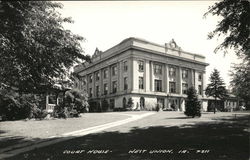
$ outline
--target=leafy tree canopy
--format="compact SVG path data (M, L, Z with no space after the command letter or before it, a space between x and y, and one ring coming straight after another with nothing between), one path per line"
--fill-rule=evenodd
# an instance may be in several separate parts
M63 18L56 9L62 9L62 4L48 1L0 1L1 10L0 15L0 58L0 82L17 88L21 92L37 92L43 90L41 89L49 88L55 83L55 79L65 74L65 70L81 60L87 60L86 56L82 54L83 52L79 42L83 40L83 37L73 34L70 30L65 30L62 24L65 23L72 23L71 18Z
M249 37L250 29L250 2L247 0L224 0L216 3L213 6L209 7L208 12L204 15L206 16L209 14L220 16L222 17L222 20L217 24L217 28L207 36L209 37L207 38L212 39L216 35L221 36L219 35L224 35L226 36L223 43L218 46L215 50L216 52L220 49L225 49L233 47L235 49L238 56L242 55L246 55L249 59L250 57L250 41Z
M231 73L232 78L233 77L231 82L230 82L233 89L233 93L241 98L246 102L248 109L250 109L250 63L249 61L245 61L239 65L235 65L234 68L234 72Z

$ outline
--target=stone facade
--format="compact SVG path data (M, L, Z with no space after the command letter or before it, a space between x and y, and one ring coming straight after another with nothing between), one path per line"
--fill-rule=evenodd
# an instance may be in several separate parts
M92 62L79 65L74 68L74 72L77 73L80 78L75 80L75 87L88 92L90 101L98 102L101 106L104 99L108 101L111 110L115 108L125 108L129 98L133 98L133 109L149 110L154 109L157 105L161 108L164 109L184 111L184 107L186 95L186 89L192 86L194 86L198 93L199 98L202 102L203 109L207 110L207 102L205 98L204 92L206 84L205 79L205 69L208 64L205 60L204 56L183 51L173 40L163 45L156 44L148 41L132 37L124 40L120 43L104 52L102 52L97 49L92 57Z

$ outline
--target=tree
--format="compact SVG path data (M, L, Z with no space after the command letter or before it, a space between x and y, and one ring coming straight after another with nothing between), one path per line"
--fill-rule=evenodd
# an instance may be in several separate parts
M194 87L190 87L187 91L187 99L185 105L185 110L184 114L188 116L191 116L193 118L196 116L200 117L201 115L201 105L199 101L198 100L197 96L197 92Z
M216 113L217 104L217 100L218 98L223 99L228 96L227 91L224 85L225 85L225 84L220 76L219 71L216 69L214 69L214 70L211 74L209 78L209 79L211 83L209 83L205 91L205 93L207 96L211 96L215 98L214 114L215 113Z
M88 99L86 94L88 93L80 91L77 89L72 89L70 90L65 92L65 107L68 107L70 111L71 110L76 110L78 113L88 110L89 105L88 103Z
M205 13L205 17L209 14L220 16L222 17L222 19L217 25L217 27L213 32L209 33L208 38L211 39L215 37L215 34L219 36L224 35L225 37L224 42L218 46L215 50L216 51L220 49L225 49L233 47L236 51L236 53L238 56L242 55L246 55L248 59L249 57L250 59L250 52L249 48L250 44L249 33L250 35L250 2L247 0L224 0L216 3L213 6L209 7L208 12Z
M233 93L239 97L239 98L243 99L246 105L246 107L249 111L250 107L250 63L249 61L245 61L239 65L236 65L234 66L234 70L231 74L232 78L233 77L231 82L229 83L231 84Z
M0 17L0 58L0 82L10 86L18 88L18 92L34 93L46 90L52 87L55 83L55 79L65 74L66 70L74 64L86 59L89 58L85 56L79 42L83 40L83 37L74 34L70 31L63 28L63 23L74 23L70 18L63 18L56 9L62 9L62 4L48 1L0 1L1 10Z

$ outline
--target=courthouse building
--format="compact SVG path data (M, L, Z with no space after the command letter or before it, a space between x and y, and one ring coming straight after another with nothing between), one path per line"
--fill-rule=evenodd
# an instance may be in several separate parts
M108 105L110 110L117 108L126 108L129 99L132 98L133 102L133 109L148 110L154 109L157 105L163 109L170 109L184 111L185 100L188 87L194 86L197 91L199 100L201 101L203 110L207 111L207 101L204 92L206 86L205 79L205 68L209 64L205 62L205 57L201 55L187 52L182 50L173 39L168 43L161 45L141 39L131 37L124 40L120 43L109 49L104 52L100 51L97 48L91 59L91 63L86 62L75 67L74 70L78 78L75 83L75 86L81 90L84 90L88 93L90 102L94 102L102 107L104 100Z

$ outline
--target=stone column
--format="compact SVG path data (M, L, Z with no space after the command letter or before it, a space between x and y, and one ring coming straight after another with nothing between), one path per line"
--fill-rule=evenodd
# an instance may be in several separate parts
M108 69L108 78L107 76L108 80L108 94L111 94L112 92L112 85L111 87L112 83L111 80L112 72L111 74L112 70L111 72L111 67L109 64Z
M179 67L179 74L178 78L179 84L179 94L182 94L182 69L183 68Z
M134 61L133 56L130 61L131 66L130 64L131 67L130 68L131 77L130 75L130 81L129 79L130 82L130 87L132 92L134 89L134 82L133 84L134 78Z
M154 87L153 76L154 72L153 74L153 63L154 62L150 61L150 90L153 91L154 91Z
M165 71L166 79L164 80L166 84L166 88L165 92L168 93L169 93L169 68L167 64L165 64Z
M103 69L99 70L99 76L100 74L99 82L100 80L99 84L99 88L100 92L99 95L102 96L103 94L103 70L101 70Z
M96 97L96 86L95 81L96 83L95 77L96 79L95 74L95 72L93 72L92 75L92 85L93 83L92 88L93 97Z
M202 73L202 87L201 87L203 91L202 92L202 97L206 96L205 95L206 83L206 78L205 73L206 72Z
M120 74L122 73L121 68L121 64L120 60L117 64L117 92L118 94L121 90L120 88L121 84L120 86L121 83L120 80L121 79L121 75Z
M122 83L124 78L122 75L124 72L124 68L122 60L120 63L120 69L118 71L119 75L118 73L118 82L119 80L118 87L119 89L117 90L122 91L124 90L124 85L123 84L125 83Z
M148 92L150 91L150 83L151 79L150 81L151 77L150 72L151 74L150 67L150 61L146 60L145 63L144 75L145 79L144 77L145 81L144 79L145 87L145 91Z

